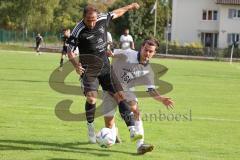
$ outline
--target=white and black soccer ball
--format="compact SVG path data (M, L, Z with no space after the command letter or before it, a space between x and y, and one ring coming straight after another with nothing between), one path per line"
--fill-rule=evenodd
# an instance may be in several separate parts
M107 128L103 128L97 133L96 138L96 140L100 147L104 148L108 148L115 144L116 138L116 136L114 136L111 129Z

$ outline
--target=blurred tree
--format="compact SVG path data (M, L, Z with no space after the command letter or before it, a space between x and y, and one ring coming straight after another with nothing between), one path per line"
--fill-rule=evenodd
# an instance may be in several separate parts
M0 22L0 26L7 29L22 29L26 31L31 30L39 31L40 32L47 31L51 28L50 27L53 22L53 13L54 9L58 6L59 0L50 0L52 1L46 0L1 0L0 6L0 10L1 16L3 18Z
M95 5L97 7L100 12L106 12L108 9L116 0L88 0L88 3L91 4Z
M114 3L114 5L109 9L111 10L124 6L133 2L138 2L141 6L139 10L135 11L131 11L126 14L122 17L118 19L114 20L114 24L112 24L112 32L116 34L114 37L118 37L121 35L124 28L129 28L130 30L131 35L133 36L135 41L140 41L145 38L153 36L154 24L154 14L150 14L151 9L152 9L155 2L155 0L134 0L136 1L129 0L125 0L123 1L119 0ZM167 7L169 6L166 6L165 0L160 0L158 1L157 18L157 31L156 38L160 40L164 40L164 31L166 26L167 20Z
M17 9L15 9L16 5L11 1L5 0L1 0L0 3L0 24L1 28L10 29L16 29L17 25L15 20L16 16L15 12L13 12Z
M51 29L51 25L53 22L53 14L56 7L58 6L59 0L32 0L31 6L32 8L28 10L30 14L31 15L26 17L29 21L28 25L30 28L32 30L40 32L45 32L50 30ZM23 0L26 1L30 1L28 0ZM24 16L26 15L25 13ZM33 8L35 9L32 9Z
M123 16L113 21L110 28L114 39L118 40L124 28L129 28L132 35L136 41L140 41L145 38L153 35L154 23L154 14L149 14L156 0L0 0L0 27L7 29L14 29L23 30L27 33L28 30L33 31L44 32L48 31L55 32L60 32L64 28L73 28L80 19L81 21L82 17L83 7L88 3L96 5L98 9L102 12L111 11L129 4L133 2L138 2L141 6L140 10L135 11L131 11L127 13ZM166 0L158 0L157 25L157 33L156 37L160 40L164 39L164 30L166 26L167 18L166 14L167 8L171 9L171 5L172 1L169 0L169 5L166 5ZM170 9L168 13L171 13Z
M76 24L76 23L82 19L82 14L84 6L87 4L87 0L60 0L60 2L58 6L55 10L54 15L54 22L52 25L52 29L56 31L60 31L65 28L73 28Z

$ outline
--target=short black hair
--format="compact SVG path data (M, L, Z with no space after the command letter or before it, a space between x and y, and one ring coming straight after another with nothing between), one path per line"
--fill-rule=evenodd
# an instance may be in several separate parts
M155 38L149 37L150 38L146 38L142 44L142 46L146 46L144 45L147 44L151 46L155 46L157 49L159 47L159 43Z
M88 12L94 12L99 13L98 9L93 5L89 4L90 5L85 6L83 12L83 17L85 17Z

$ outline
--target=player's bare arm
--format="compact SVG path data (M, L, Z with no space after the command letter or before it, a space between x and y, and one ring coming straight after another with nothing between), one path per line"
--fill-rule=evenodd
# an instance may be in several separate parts
M113 11L114 15L113 19L120 17L128 11L131 10L136 10L140 8L139 4L137 3L133 3L131 4L126 6L115 10Z
M134 42L131 42L130 45L131 45L131 49L135 49L135 47Z
M149 89L148 91L149 95L155 99L156 100L164 104L167 108L167 109L172 108L174 107L174 103L172 99L171 98L160 95L158 91L154 89Z
M106 53L107 56L109 57L113 57L114 55L112 51L111 50L107 50Z
M75 60L75 53L74 53L71 51L69 51L68 54L69 61L71 62L75 69L78 74L81 75L84 73L85 69L83 68L82 67L81 63L79 63L79 62Z

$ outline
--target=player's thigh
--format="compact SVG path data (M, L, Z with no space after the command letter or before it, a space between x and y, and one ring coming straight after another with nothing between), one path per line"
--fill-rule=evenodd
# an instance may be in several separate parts
M123 91L123 93L125 97L126 101L130 103L131 102L134 104L138 103L138 100L134 92L130 91Z
M125 98L127 102L130 106L132 111L137 110L138 110L138 100L134 92L130 91L125 91L123 92L125 97Z
M96 76L91 76L90 74L86 74L86 73L82 75L81 78L81 87L86 97L86 95L89 91L90 92L94 91L97 92L99 86L99 82Z
M113 96L108 93L107 91L103 91L102 100L102 114L106 117L113 117L115 114L117 106L117 102L116 101L113 97Z
M99 78L99 82L101 85L103 90L113 93L115 93L123 90L121 85L119 81L117 80L116 76L111 73L106 73L108 74L101 75L97 78Z
M138 105L138 100L134 92L130 91L124 91L124 94L126 98L126 100L130 107L132 112L134 113L134 117L137 119L139 119L140 115L140 111Z

